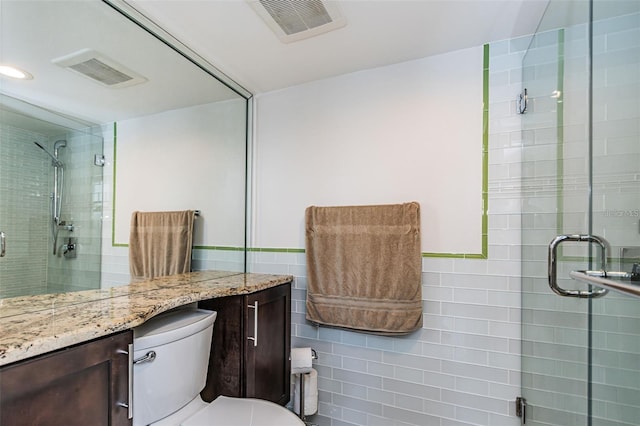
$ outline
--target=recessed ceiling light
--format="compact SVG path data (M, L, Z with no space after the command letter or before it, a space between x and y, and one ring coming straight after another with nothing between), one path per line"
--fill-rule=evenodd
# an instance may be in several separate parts
M33 79L33 76L27 72L12 66L6 65L0 65L0 75L18 79L25 79L23 80Z

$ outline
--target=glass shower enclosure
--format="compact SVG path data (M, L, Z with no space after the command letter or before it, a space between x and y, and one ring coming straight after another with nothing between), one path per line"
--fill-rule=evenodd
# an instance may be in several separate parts
M519 406L528 425L637 425L640 421L640 242L640 2L613 0L573 1L551 0L523 61L523 88L527 89L526 109L523 114L522 213L522 400ZM605 275L604 287L591 283Z
M103 139L99 129L5 95L0 95L0 230L2 234L3 254L0 258L0 299L19 296L100 288L101 262L103 172L100 162L103 150Z

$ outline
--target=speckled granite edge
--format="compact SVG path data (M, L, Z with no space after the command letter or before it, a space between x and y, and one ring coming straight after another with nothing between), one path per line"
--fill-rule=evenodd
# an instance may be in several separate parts
M252 274L222 274L218 271L201 271L161 278L111 289L49 295L24 297L17 300L5 299L0 307L0 366L135 327L156 315L167 310L201 300L252 293L292 281L294 277L287 275ZM29 297L33 298L30 311L19 315L15 308L29 304ZM4 309L11 310L11 314L1 314Z
M0 299L0 318L34 312L94 301L142 292L146 292L169 287L183 285L184 282L193 282L231 277L237 275L245 275L240 272L224 271L216 270L214 271L203 271L174 276L169 279L161 277L148 281L109 288L68 292L64 293L32 295Z

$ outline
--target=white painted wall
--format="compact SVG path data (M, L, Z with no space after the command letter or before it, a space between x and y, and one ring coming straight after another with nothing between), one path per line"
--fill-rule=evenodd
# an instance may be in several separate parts
M244 246L245 160L245 99L239 99L185 108L118 122L117 129L115 221L115 244L128 244L130 219L133 211L201 210L194 239L194 246L229 246L240 247Z
M128 242L131 213L135 210L149 211L199 209L201 213L194 226L193 270L212 269L234 271L244 271L244 252L236 249L244 246L245 160L245 100L237 100L197 106L129 120L104 127L105 152L101 283L104 288L129 284Z
M438 56L341 76L257 96L254 198L253 207L256 219L252 242L254 247L304 248L304 209L311 205L350 205L385 204L418 201L421 205L422 251L441 253L480 253L482 228L482 46Z

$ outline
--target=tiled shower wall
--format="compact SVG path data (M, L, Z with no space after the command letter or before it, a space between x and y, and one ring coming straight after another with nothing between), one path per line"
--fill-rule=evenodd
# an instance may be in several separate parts
M593 136L594 140L594 228L606 234L615 251L614 256L618 257L620 247L640 247L640 194L638 182L640 171L640 5L635 3L636 13L594 22L593 96L594 114ZM595 15L605 13L607 6L605 2L595 9ZM636 254L636 262L640 260L640 254Z
M525 129L523 175L523 388L531 406L528 425L566 425L587 424L589 375L592 375L592 425L633 425L640 416L640 376L638 370L640 359L640 317L637 299L612 293L592 301L559 297L548 291L546 274L540 270L546 264L547 244L556 234L591 233L605 237L611 244L609 270L630 270L631 264L620 264L618 256L620 246L640 246L637 211L640 206L638 180L640 169L639 119L640 71L640 46L637 35L640 30L640 13L604 20L598 19L598 11L612 4L596 2L593 30L593 222L590 230L588 177L589 157L588 26L582 25L537 35L525 61L525 74L533 103L522 124ZM588 268L586 245L563 245L560 254L559 282L563 288L586 288L567 278L569 270ZM593 352L588 352L591 325ZM591 269L600 269L600 262L595 260ZM562 97L552 97L555 90L562 92ZM589 309L594 313L589 323Z
M522 229L523 276L522 280L523 344L522 348L523 394L529 405L527 422L536 425L572 425L586 424L587 404L588 357L587 346L588 306L585 300L561 297L550 291L546 269L548 244L557 235L586 233L588 182L586 169L588 152L587 27L583 26L536 34L524 60L524 86L528 88L530 104L523 118ZM559 251L558 283L563 288L578 288L577 284L568 278L568 271L578 269L580 262L572 259L586 256L585 246L564 243Z
M0 297L4 297L51 292L69 291L99 287L101 207L102 187L102 170L93 165L93 155L102 151L101 137L95 137L85 133L73 132L58 138L53 138L4 124L0 128L2 139L0 146L0 180L3 186L0 207L8 245L7 257L0 263ZM50 226L50 196L52 191L53 171L50 158L32 143L36 140L52 152L54 141L62 138L67 139L67 147L59 149L59 157L65 165L65 182L63 199L62 219L75 225L74 232L60 230L57 247L64 245L66 236L78 237L78 256L72 260L53 254L53 242Z
M0 263L0 298L9 297L26 294L39 294L47 291L47 256L49 252L49 183L51 179L50 160L32 142L37 141L46 146L48 140L45 136L8 125L2 124L0 128L0 178L2 197L0 204L0 213L3 230L6 235L8 248L6 257ZM33 178L24 179L27 174Z
M594 23L594 90L593 94L594 116L594 232L604 236L611 243L613 260L610 269L630 271L633 262L640 263L640 254L629 263L617 262L621 247L634 247L640 249L640 3L634 2L635 13L610 19L598 19L611 7L605 2L596 2L594 13L597 19ZM637 425L640 414L640 300L615 293L593 302L593 418L593 426L626 425Z
M489 91L490 97L488 259L423 258L423 289L424 325L420 331L404 337L384 337L314 326L305 321L306 266L304 253L270 252L251 252L250 263L252 272L287 273L295 276L292 306L292 347L309 346L318 350L319 413L311 419L321 425L520 425L514 411L514 401L520 390L520 203L519 187L521 134L519 117L514 113L514 99L520 88L522 55L529 42L527 38L490 44Z
M92 135L87 128L87 133L77 132L70 132L66 135L67 147L59 149L59 155L65 165L64 174L64 189L61 219L74 226L74 231L60 230L57 243L58 251L57 256L50 257L49 272L49 291L54 292L83 290L100 287L102 210L103 168L94 164L94 155L101 155L103 150L102 135ZM68 237L77 238L76 258L65 258L60 250L63 245L68 243Z

